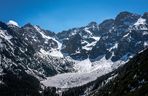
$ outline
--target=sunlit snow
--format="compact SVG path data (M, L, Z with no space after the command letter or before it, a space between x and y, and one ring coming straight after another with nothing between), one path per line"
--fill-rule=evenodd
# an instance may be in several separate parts
M60 50L61 50L62 44L54 38L46 35L44 33L38 26L34 26L35 29L41 34L44 39L45 37L45 43L47 43L49 39L51 39L57 43L58 44L58 48L56 49L57 48L53 49L52 49L48 51L43 50L45 49L40 49L40 52L46 55L48 55L56 57L63 57L63 55Z
M139 18L137 22L134 24L136 29L144 30L148 30L146 22L146 19L142 18Z
M92 47L96 45L95 44L100 40L100 37L98 37L92 36L94 37L90 37L96 40L94 41L90 43L89 43L85 41L82 42L82 44L84 43L88 43L84 46L82 46L82 49L88 50L92 50Z
M145 23L146 21L146 19L140 18L138 20L134 25L138 25L143 24L143 25L147 23Z
M4 30L0 30L0 37L4 38L12 45L14 44L9 40L13 37L12 36L6 33L8 32Z
M92 34L93 33L89 31L89 28L85 27L87 28L84 28L84 31L90 34L91 36Z
M56 49L52 49L49 51L45 51L45 50L41 48L40 51L43 55L49 55L55 57L63 57L63 54L59 51Z
M8 20L10 21L6 24L11 25L19 26L18 23L12 20Z
M49 77L45 80L40 82L42 83L46 86L61 88L69 88L83 85L95 80L99 77L112 71L112 68L116 68L113 66L118 65L122 65L120 64L124 62L113 62L110 60L106 60L104 56L103 58L98 61L92 62L88 59L75 63L77 64L73 67L78 71L74 73L69 73L59 74L52 77Z

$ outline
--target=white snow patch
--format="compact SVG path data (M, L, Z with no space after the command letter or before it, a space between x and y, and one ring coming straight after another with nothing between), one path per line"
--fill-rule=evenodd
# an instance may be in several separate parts
M34 26L35 29L41 34L43 38L48 39L53 39L49 36L45 35L43 31L37 26Z
M14 44L9 40L12 39L12 36L6 33L8 32L5 30L0 30L0 37L4 38L6 40L12 45Z
M146 19L142 18L137 19L139 20L134 24L134 27L138 30L148 30L148 29L146 25L148 25L146 23Z
M75 52L76 54L79 53L80 53L80 48L78 48Z
M88 50L92 50L92 47L96 45L96 44L100 39L100 37L98 37L92 36L94 37L90 37L96 40L94 41L90 43L89 43L85 41L84 40L81 44L87 43L87 45L83 46L82 45L82 49Z
M90 32L88 27L86 27L85 29L84 27L84 31L90 34L91 35L93 34Z
M87 41L82 40L81 44L89 43Z
M123 36L124 37L126 37L130 34L128 33Z
M0 84L4 84L4 82L0 80Z
M138 20L134 25L138 26L139 25L144 24L142 25L146 24L146 19L140 18Z
M148 41L145 41L144 43L144 47L148 47Z
M49 54L50 56L63 58L63 54L59 51L55 49L53 49Z
M100 37L93 36L92 38L96 40L97 41L101 40L100 39Z
M97 42L93 42L91 43L87 43L87 45L83 46L82 49L88 50L92 50L92 48L96 43Z
M76 35L78 31L76 28L75 30L70 32L70 36Z
M88 42L87 45L83 46L82 49L89 50L93 49L92 48L91 44L93 43L90 44ZM93 44L93 45L94 45L95 44Z
M148 32L146 30L145 32L144 30L143 35L148 35Z
M12 20L8 20L10 21L6 24L8 25L12 25L17 26L19 27L18 23Z
M114 49L118 48L118 43L115 43L114 46L108 49L110 52L113 48Z
M63 58L63 54L59 51L56 49L52 49L49 51L45 51L45 50L41 48L40 51L42 54L43 55L49 55L55 57Z
M110 77L106 80L105 81L106 84L109 82L113 79L117 77L119 75L117 74L114 75Z

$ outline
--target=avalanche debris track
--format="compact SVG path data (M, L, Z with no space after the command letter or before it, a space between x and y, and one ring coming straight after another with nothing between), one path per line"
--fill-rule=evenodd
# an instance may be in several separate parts
M115 67L116 65L121 66L117 64L123 64L126 62L122 61L113 62L110 60L106 60L104 56L103 58L98 61L92 62L88 59L81 61L76 61L76 64L74 65L74 69L78 71L74 73L68 73L60 74L50 77L49 77L45 80L41 81L41 83L47 87L65 88L70 88L74 87L81 86L97 79L98 77L108 73L112 71L113 67L113 66ZM113 64L114 62L114 65Z

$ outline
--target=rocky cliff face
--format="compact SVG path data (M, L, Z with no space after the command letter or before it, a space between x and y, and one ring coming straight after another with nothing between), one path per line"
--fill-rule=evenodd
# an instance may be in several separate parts
M50 36L54 36L54 33L52 33L45 31L41 31L37 26L33 26L30 24L28 24L20 28L16 26L13 26L7 25L1 22L0 32L0 36L1 50L0 49L1 55L1 67L8 68L13 70L13 67L16 66L20 66L28 73L38 77L39 75L39 79L41 77L51 76L65 71L66 72L73 70L72 66L73 62L69 61L64 58L53 56L59 54L61 55L59 48L58 42L54 37L50 37ZM54 53L55 51L55 55Z
M142 16L128 12L120 12L115 19L109 19L104 21L100 24L96 24L95 22L92 22L86 26L78 28L70 29L72 30L64 31L62 32L57 34L57 37L63 42L63 46L62 51L63 53L72 57L75 59L84 59L88 58L88 56L92 59L94 59L98 57L98 56L105 55L106 57L106 59L111 59L112 61L116 61L120 59L127 59L123 57L127 57L128 58L137 52L147 47L147 34L148 30L147 21L147 16L145 12L143 16Z

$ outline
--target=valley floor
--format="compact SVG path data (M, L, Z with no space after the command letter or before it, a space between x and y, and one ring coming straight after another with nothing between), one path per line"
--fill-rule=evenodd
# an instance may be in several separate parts
M111 66L113 65L119 66L119 64L123 64L123 61L114 62L114 65L113 63L111 60L106 60L104 56L103 58L98 61L92 62L88 59L81 61L77 62L74 67L77 71L78 72L70 73L66 73L60 74L50 77L49 77L45 80L40 82L47 87L66 88L68 88L80 86L88 83L95 80L99 77L112 71L114 67L115 66Z

